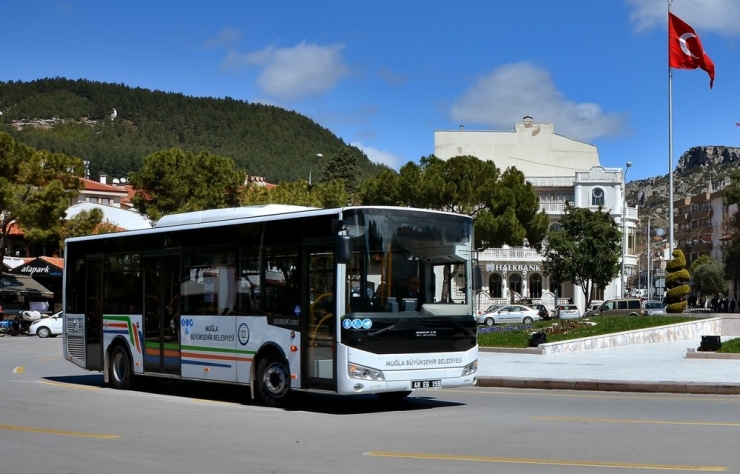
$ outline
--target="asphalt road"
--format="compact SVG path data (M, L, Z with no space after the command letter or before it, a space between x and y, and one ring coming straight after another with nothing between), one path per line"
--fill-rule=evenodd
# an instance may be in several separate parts
M137 391L117 391L103 386L101 374L84 372L61 358L61 338L0 337L0 471L4 474L27 473L247 473L377 473L414 472L435 473L546 472L550 473L679 472L740 472L737 441L740 436L740 397L724 395L648 394L475 388L418 392L397 405L386 404L372 396L346 397L318 393L302 396L297 406L286 411L253 405L243 387L168 381Z

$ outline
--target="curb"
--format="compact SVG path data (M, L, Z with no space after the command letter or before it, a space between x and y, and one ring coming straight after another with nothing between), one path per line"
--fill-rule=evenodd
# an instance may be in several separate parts
M740 354L736 353L728 353L706 352L699 351L693 350L688 350L685 357L688 359L718 359L727 360L729 359L740 360Z
M664 393L713 394L733 395L740 394L740 384L703 383L681 382L657 382L623 381L577 380L534 379L501 377L478 377L474 386L483 387L555 390L577 390L615 392Z

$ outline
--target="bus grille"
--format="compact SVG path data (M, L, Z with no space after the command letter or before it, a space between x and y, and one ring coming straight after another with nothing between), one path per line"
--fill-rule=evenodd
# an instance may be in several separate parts
M80 336L67 336L67 350L68 354L76 359L83 360L84 358L84 338Z
M73 357L79 361L84 361L85 355L84 319L84 315L79 315L65 314L65 335L66 351L69 356Z

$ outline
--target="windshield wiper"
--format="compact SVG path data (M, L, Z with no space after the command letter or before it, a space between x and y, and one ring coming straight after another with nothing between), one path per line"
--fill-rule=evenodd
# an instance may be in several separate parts
M368 333L368 336L373 337L374 337L385 332L393 329L405 322L407 321L406 319L402 319L397 322L391 325L377 331L371 332L373 333Z

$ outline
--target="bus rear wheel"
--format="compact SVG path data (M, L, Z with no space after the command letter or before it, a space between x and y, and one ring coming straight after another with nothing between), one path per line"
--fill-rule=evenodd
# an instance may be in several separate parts
M273 355L268 355L260 360L257 369L257 376L256 383L257 393L262 403L268 406L281 408L287 406L291 398L290 373L286 364L279 356Z
M109 384L114 388L122 390L125 390L130 388L132 384L132 366L130 358L126 350L120 346L116 346L112 352L109 361Z

